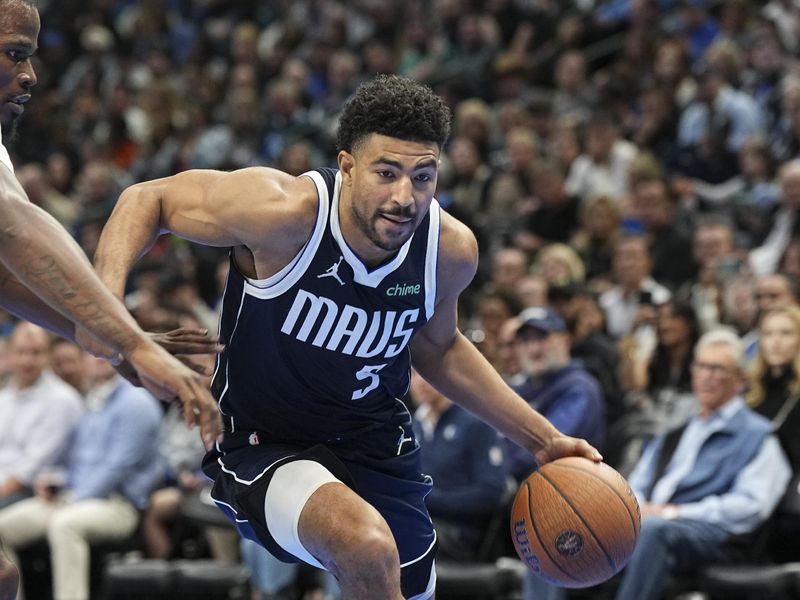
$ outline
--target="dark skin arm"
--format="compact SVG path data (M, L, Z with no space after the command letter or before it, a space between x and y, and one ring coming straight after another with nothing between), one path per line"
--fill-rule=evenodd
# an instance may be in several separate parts
M97 277L82 250L66 231L47 213L29 202L25 193L11 171L0 166L0 261L7 272L13 275L17 283L6 278L3 292L5 305L21 315L60 333L69 333L67 321L76 323L105 348L129 361L145 386L162 397L168 393L179 397L183 404L187 423L199 423L207 446L211 446L222 430L220 415L203 379L170 355L141 330L119 300L114 297ZM29 303L30 295L19 291L18 282L42 301Z

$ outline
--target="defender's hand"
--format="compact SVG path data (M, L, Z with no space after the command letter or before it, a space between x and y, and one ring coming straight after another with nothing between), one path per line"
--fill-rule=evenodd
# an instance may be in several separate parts
M136 372L143 386L158 398L177 397L182 404L186 426L200 425L202 439L207 449L211 449L223 430L221 418L217 405L208 388L206 379L195 373L159 346L148 339L147 343L140 344L126 357Z

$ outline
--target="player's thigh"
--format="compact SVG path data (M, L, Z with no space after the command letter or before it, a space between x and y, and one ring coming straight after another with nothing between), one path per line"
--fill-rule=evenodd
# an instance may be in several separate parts
M342 483L333 482L320 486L307 500L300 514L298 532L301 543L326 566L332 561L357 553L372 554L366 558L377 560L383 555L386 560L395 562L399 570L399 558L392 533L386 521L376 509Z

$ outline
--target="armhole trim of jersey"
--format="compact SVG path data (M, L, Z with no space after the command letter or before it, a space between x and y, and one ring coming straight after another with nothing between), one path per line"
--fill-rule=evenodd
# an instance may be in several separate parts
M318 197L318 206L317 217L314 229L309 239L293 259L282 270L268 278L260 280L245 278L245 294L262 299L271 299L279 296L291 288L307 270L321 242L328 219L330 204L328 198L328 190L323 178L319 173L312 171L302 175L309 177L314 183L317 189Z
M433 315L436 301L437 283L438 258L440 234L440 207L437 201L434 199L431 204L429 211L430 216L425 267L425 288L426 292L425 303L426 320L430 320Z

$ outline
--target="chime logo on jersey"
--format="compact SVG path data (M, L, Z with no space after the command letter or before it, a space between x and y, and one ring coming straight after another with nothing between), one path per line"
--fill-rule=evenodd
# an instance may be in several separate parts
M308 342L317 347L363 358L382 356L388 358L398 355L408 343L413 333L413 326L419 318L419 309L409 309L401 311L369 311L347 304L341 307L334 300L299 289L297 294L281 328L281 332L303 342Z

